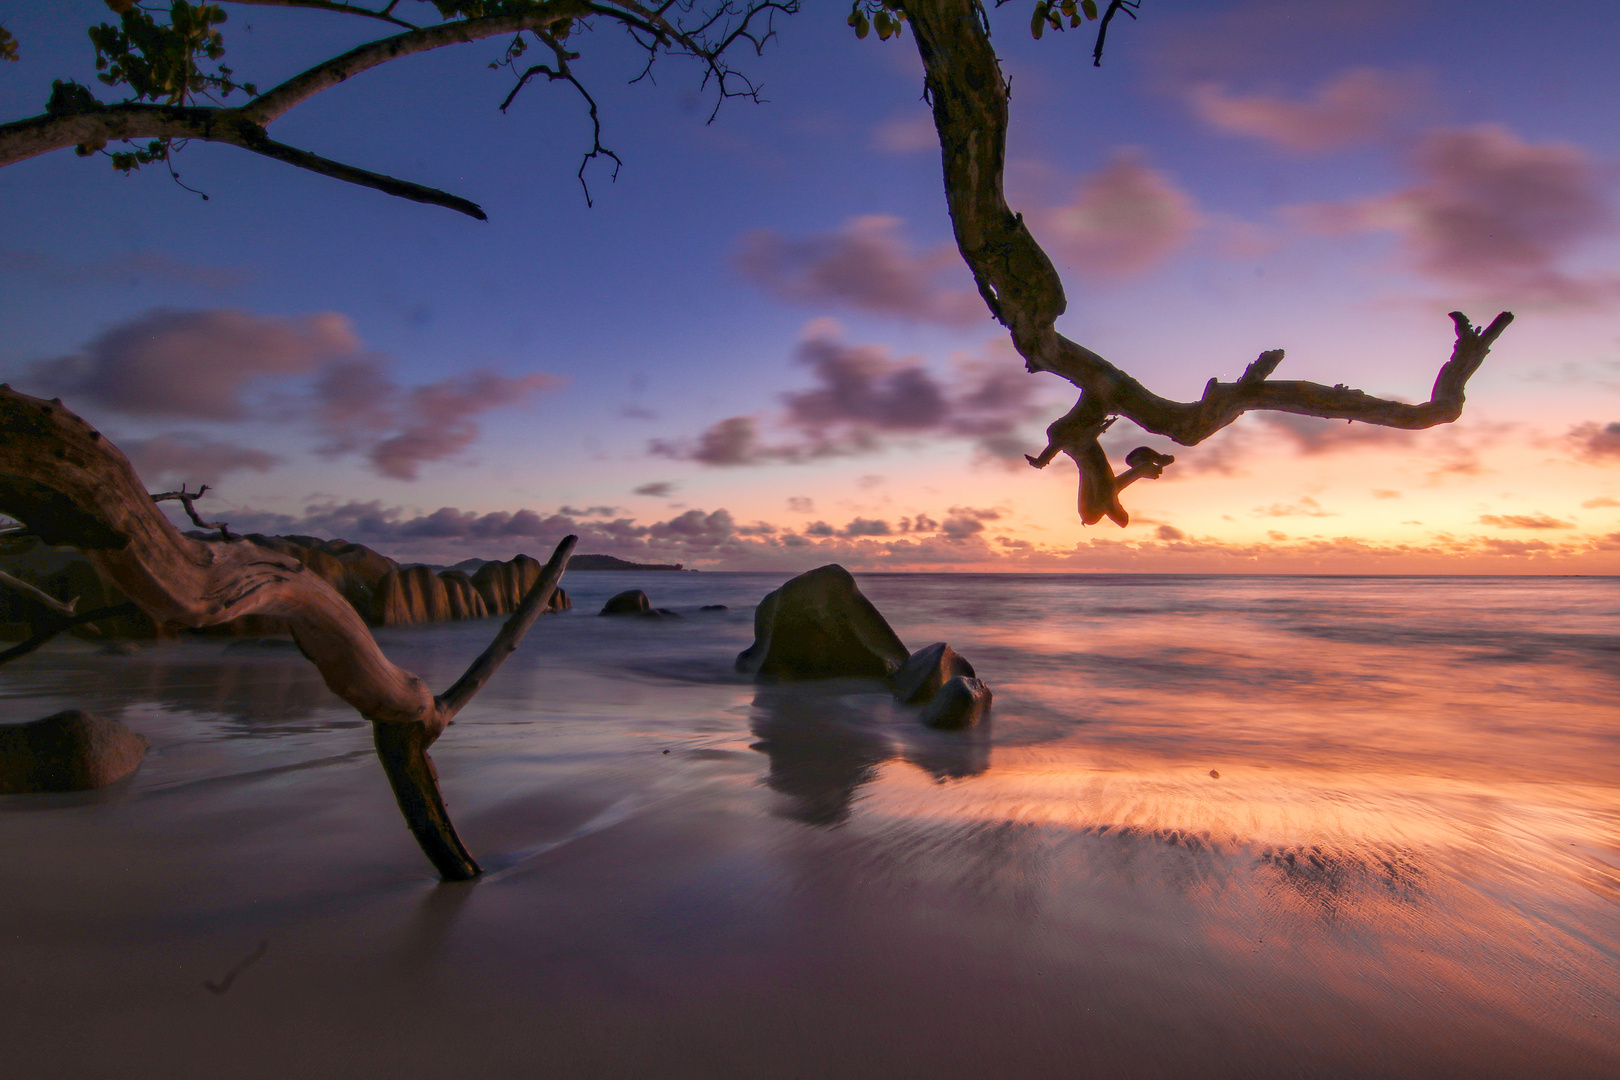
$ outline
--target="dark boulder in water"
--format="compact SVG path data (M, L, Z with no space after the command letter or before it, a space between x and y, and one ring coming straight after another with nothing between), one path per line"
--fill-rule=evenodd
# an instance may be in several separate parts
M906 661L909 654L888 623L859 589L849 571L833 563L799 575L765 597L755 611L755 643L737 657L736 670L767 680L799 680L844 677L890 678Z
M729 610L727 605L721 604L702 605L699 610L705 612L721 612Z
M991 690L982 682L975 678L958 675L947 680L927 703L918 719L927 726L943 729L960 729L975 726L984 716L992 702Z
M891 686L895 698L902 703L914 704L930 700L949 679L958 676L974 678L976 673L972 665L945 642L937 642L913 653L893 676Z
M63 792L87 790L106 786L132 772L141 763L149 745L148 740L117 721L76 710L68 710L30 723L0 726L0 794Z
M656 614L646 594L641 590L627 590L612 597L605 603L600 613L602 615L643 615Z

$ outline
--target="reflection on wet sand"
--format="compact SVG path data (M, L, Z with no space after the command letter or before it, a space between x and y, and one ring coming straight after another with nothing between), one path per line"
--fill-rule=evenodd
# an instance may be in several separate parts
M831 826L847 821L858 790L875 779L879 765L899 755L940 782L980 775L990 767L991 720L962 731L937 731L915 721L919 709L893 705L884 690L853 680L829 680L819 683L761 687L754 696L751 728L758 741L751 747L769 756L767 786L788 798L783 815L810 825Z
M435 751L448 801L490 873L471 885L436 886L397 817L362 730L296 657L186 646L115 658L58 650L0 675L6 707L32 717L63 707L103 708L153 739L153 753L115 796L0 803L0 861L0 901L11 935L0 950L0 1039L9 1076L337 1077L463 1072L486 1077L803 1077L810 1080L1127 1077L1595 1077L1620 1075L1620 681L1614 664L1620 582L878 577L860 583L907 640L959 642L997 691L994 722L965 732L930 731L873 684L744 686L725 663L752 635L747 605L780 580L685 574L659 586L660 604L730 603L735 616L648 628L588 617L547 619ZM385 633L385 648L437 686L486 643L482 627ZM574 593L582 611L639 582L609 577ZM90 1035L61 1039L65 1015Z

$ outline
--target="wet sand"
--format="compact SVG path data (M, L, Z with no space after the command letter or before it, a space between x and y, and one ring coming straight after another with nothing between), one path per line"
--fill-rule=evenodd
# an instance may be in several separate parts
M8 1077L529 1077L1617 1076L1620 1056L1620 581L862 577L862 584L912 648L947 638L973 660L998 696L987 730L931 733L869 684L757 689L728 675L730 656L751 640L749 604L778 580L750 575L593 575L569 580L577 611L547 620L434 750L452 813L489 874L468 885L438 886L400 821L362 726L293 651L190 643L119 658L70 644L0 671L5 720L31 719L71 704L119 717L154 741L141 772L103 793L0 798L0 1039ZM446 685L494 629L484 623L382 634L391 656ZM635 585L690 617L676 625L594 619L603 594Z

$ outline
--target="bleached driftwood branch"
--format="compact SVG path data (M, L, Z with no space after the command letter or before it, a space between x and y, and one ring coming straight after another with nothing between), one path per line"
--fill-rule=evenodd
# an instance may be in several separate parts
M1021 218L1008 207L1003 191L1009 91L989 39L987 17L981 0L905 0L904 5L925 70L925 84L941 143L946 194L957 244L992 315L1007 327L1029 370L1053 372L1081 389L1078 404L1048 429L1049 446L1030 462L1041 468L1061 450L1080 465L1082 518L1089 524L1106 515L1123 525L1127 518L1116 497L1125 472L1117 479L1096 439L1112 417L1124 416L1143 428L1185 446L1194 446L1248 411L1268 410L1417 430L1456 420L1463 410L1465 385L1514 316L1503 311L1487 327L1477 330L1461 312L1452 312L1457 341L1450 359L1440 369L1429 402L1410 404L1375 397L1345 386L1268 379L1284 355L1281 349L1264 353L1233 383L1211 379L1198 402L1181 402L1161 397L1093 351L1057 333L1054 322L1066 310L1066 297L1057 270Z
M0 511L16 519L44 543L79 548L100 575L161 626L180 628L216 625L253 613L285 618L301 651L316 665L328 687L372 723L376 749L410 829L443 878L458 881L476 876L480 869L459 838L445 808L428 749L510 652L549 601L577 541L566 536L493 644L444 695L435 696L417 676L390 663L354 607L327 582L296 559L242 540L200 540L182 534L158 508L125 456L83 420L61 405L0 386Z

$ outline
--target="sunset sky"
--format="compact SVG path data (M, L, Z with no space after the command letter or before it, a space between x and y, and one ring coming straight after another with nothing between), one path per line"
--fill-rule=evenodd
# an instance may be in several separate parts
M1276 378L1302 378L1422 401L1452 346L1451 309L1484 323L1505 308L1518 316L1472 383L1461 422L1419 433L1253 413L1194 449L1118 425L1105 442L1118 464L1139 443L1177 455L1163 479L1127 490L1130 527L1080 524L1070 460L1036 471L1023 462L1075 393L1052 374L1027 375L954 250L914 40L855 40L840 4L809 0L763 56L736 59L764 87L765 104L714 103L694 66L660 61L655 83L631 84L639 54L606 26L572 39L622 171L589 165L590 207L574 173L591 140L587 111L570 87L532 83L502 115L512 73L488 70L505 41L450 47L373 70L296 108L270 130L275 138L361 167L451 190L484 206L488 223L322 178L230 147L190 144L175 159L182 187L155 166L128 177L63 151L0 169L0 376L26 392L60 397L124 448L152 489L208 482L201 511L238 529L343 536L408 561L541 555L565 532L580 532L583 550L713 569L797 570L837 560L854 569L1342 573L1620 573L1620 6L1609 0L1530 5L1489 0L1144 0L1138 23L1119 19L1098 70L1088 29L1031 40L1024 0L993 12L994 40L1013 85L1007 193L1064 274L1070 307L1058 327L1169 398L1195 399L1210 376L1231 380L1265 348L1288 350ZM0 6L22 59L0 66L0 119L41 113L54 78L75 77L105 99L84 27L111 17L100 0ZM369 20L226 3L228 64L263 87L389 29Z

